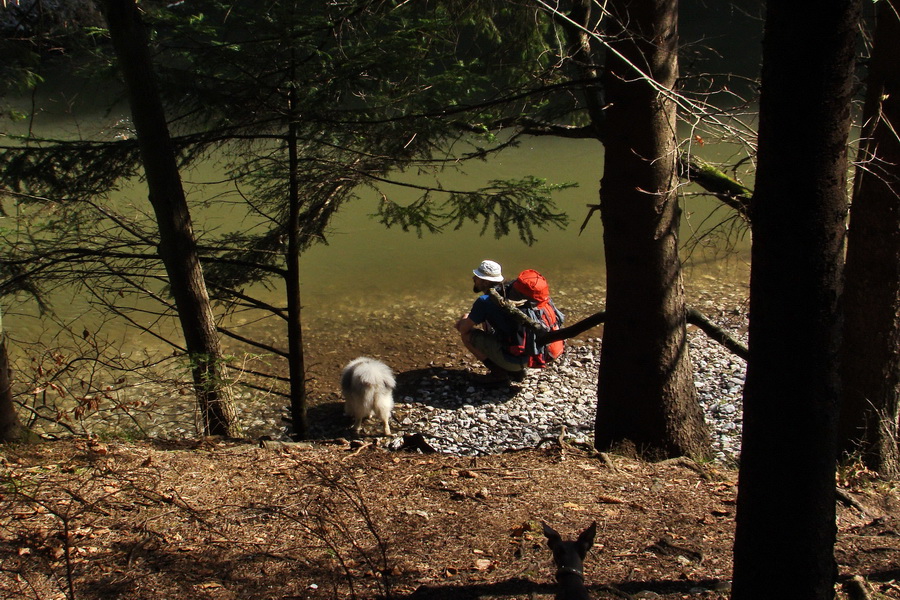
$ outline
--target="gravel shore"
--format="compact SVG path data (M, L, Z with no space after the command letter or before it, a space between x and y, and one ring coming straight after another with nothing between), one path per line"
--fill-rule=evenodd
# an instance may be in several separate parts
M524 382L498 387L478 385L462 371L436 368L402 383L398 391L395 413L395 437L388 442L388 447L400 447L404 442L404 435L418 434L436 451L462 455L481 455L537 446L562 434L570 442L591 444L596 405L596 387L600 338L591 338L569 346L567 352L554 364L543 370L530 370ZM698 395L713 434L712 444L715 458L720 463L733 464L738 456L742 419L741 398L746 364L700 332L691 332L690 343Z
M318 321L324 325L310 341L310 398L308 439L317 441L349 436L349 418L345 417L338 387L341 367L354 357L365 355L382 359L396 372L398 381L391 437L376 440L382 445L398 449L414 437L437 452L461 455L488 455L553 443L560 437L576 444L592 444L601 337L581 337L569 340L565 354L544 370L530 369L525 381L501 386L480 384L472 375L486 371L459 346L458 336L449 330L460 310L458 297L409 307L399 300L396 309L325 316ZM698 397L711 432L711 444L715 461L730 466L738 459L742 426L742 395L747 363L691 326L688 333ZM705 282L705 291L694 296L692 305L746 344L746 290L723 279ZM269 398L248 392L240 394L237 401L248 437L289 441L289 424L282 420L289 412L282 398ZM561 294L572 323L598 310L590 302L601 292L568 286L569 294ZM191 416L164 415L148 433L153 437L181 437L190 436ZM364 439L372 440L378 433L376 423L369 421L364 424ZM172 423L185 422L173 430Z

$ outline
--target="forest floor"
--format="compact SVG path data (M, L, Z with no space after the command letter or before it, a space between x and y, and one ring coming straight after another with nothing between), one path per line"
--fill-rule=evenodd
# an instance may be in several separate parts
M543 520L570 538L595 521L599 530L586 562L586 580L593 598L725 599L729 594L736 493L736 472L680 460L649 464L623 455L597 455L588 449L557 445L479 458L387 450L366 441L261 446L253 443L217 440L182 443L72 440L5 448L0 455L0 599L155 599L179 600L339 598L452 599L552 599L555 590L554 569L539 525ZM867 479L864 473L845 474L840 483L846 499L838 504L839 598L848 598L846 588L864 584L873 598L900 598L900 489ZM773 596L782 583L772 580Z

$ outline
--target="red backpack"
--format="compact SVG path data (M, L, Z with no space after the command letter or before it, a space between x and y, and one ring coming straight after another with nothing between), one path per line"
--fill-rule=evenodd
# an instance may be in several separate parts
M543 324L547 331L558 330L563 324L565 317L555 306L551 298L548 282L540 273L532 269L528 269L521 272L508 288L507 293L511 299L525 299L525 303L517 308L533 320ZM538 345L536 339L539 332L528 326L522 324L518 329L515 342L507 350L514 356L528 356L527 367L542 368L562 354L565 348L564 339L544 345Z

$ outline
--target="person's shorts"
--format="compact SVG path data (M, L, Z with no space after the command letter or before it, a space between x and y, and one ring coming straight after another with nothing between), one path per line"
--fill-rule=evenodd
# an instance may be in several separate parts
M471 332L471 342L474 347L482 352L499 367L511 372L516 372L521 371L525 368L524 359L517 359L517 357L513 357L504 351L504 346L498 338L491 334L479 329L473 329Z

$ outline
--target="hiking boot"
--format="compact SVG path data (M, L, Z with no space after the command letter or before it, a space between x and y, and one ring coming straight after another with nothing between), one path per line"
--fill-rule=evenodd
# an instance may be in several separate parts
M508 376L511 381L516 382L521 382L525 380L527 373L524 368L518 371L509 372Z
M491 372L500 371L504 370L501 368L489 358L486 358L480 362Z

